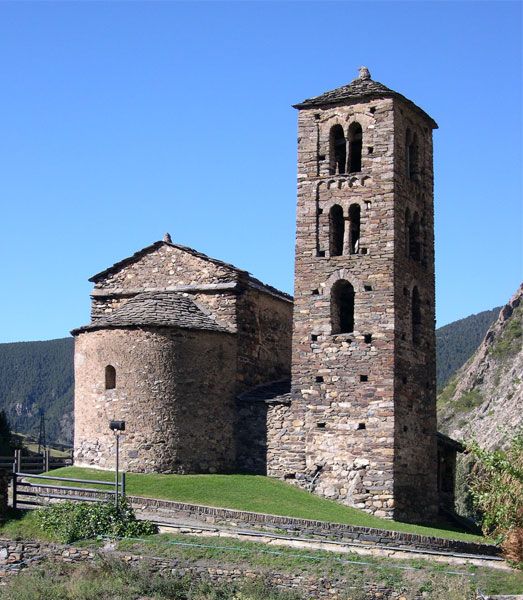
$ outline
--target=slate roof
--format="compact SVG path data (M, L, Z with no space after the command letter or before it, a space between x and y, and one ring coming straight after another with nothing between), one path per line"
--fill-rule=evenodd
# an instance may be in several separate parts
M73 335L86 331L126 327L148 326L165 327L173 327L224 332L229 332L229 330L215 321L213 317L207 314L191 299L181 294L170 292L143 292L130 299L122 306L106 317L95 320L90 324L71 331Z
M143 248L132 255L121 260L104 270L92 276L88 281L95 283L126 266L135 262L147 254L165 245L178 249L191 255L229 270L244 277L247 283L252 287L289 301L293 300L292 296L269 285L253 277L250 273L231 264L211 257L192 248L182 245L160 240Z
M291 400L291 383L290 379L283 379L259 385L244 392L238 396L238 400L248 402L284 403L289 403Z
M426 112L404 96L390 89L379 82L359 77L348 84L326 92L318 96L307 99L292 106L298 109L309 108L341 103L353 100L357 101L365 98L369 99L376 98L395 98L401 100L416 112L426 118L431 124L434 129L438 128L437 124Z

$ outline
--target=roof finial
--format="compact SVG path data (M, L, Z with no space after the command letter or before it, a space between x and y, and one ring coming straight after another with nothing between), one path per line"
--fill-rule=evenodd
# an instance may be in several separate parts
M165 233L163 239L164 242L168 243L172 243L172 239L170 234L169 233Z
M370 80L371 76L370 72L368 68L362 65L359 69L359 75L358 79L363 80Z

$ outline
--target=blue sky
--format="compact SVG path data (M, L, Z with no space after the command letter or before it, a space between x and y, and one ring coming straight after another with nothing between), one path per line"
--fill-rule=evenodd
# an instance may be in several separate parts
M0 2L0 153L1 249L0 342L65 337L70 329L89 321L89 276L170 232L174 240L233 263L281 289L292 292L296 169L296 113L291 104L353 80L360 65L368 65L374 79L408 96L435 118L441 128L435 132L437 312L438 326L507 301L522 279L521 140L521 4L517 2L367 2L54 2Z

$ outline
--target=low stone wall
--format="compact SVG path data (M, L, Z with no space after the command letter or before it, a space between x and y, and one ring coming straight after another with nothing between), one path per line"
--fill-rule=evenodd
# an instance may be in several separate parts
M356 542L367 545L379 545L391 548L412 549L475 555L496 556L502 555L500 548L494 545L447 539L372 528L266 514L163 500L132 496L126 496L134 509L154 514L158 519L174 518L235 527L239 526L253 529L282 532L294 536L304 536L310 539L331 540L343 542ZM92 492L83 492L77 491L74 496L94 497ZM31 488L45 495L45 486ZM99 498L108 499L108 495L100 493Z
M240 582L244 580L262 579L271 585L283 590L290 590L300 593L303 597L318 599L329 598L334 600L346 598L348 592L355 589L350 581L310 575L268 572L241 565L228 565L221 562L190 562L178 559L168 559L138 555L127 554L108 549L98 550L79 549L73 546L38 542L16 541L0 539L0 579L8 575L12 575L29 566L47 560L66 563L93 562L97 557L109 556L117 558L131 565L146 563L152 572L169 575L174 574L182 576L187 575L196 580L208 580L218 583ZM405 598L404 594L382 587L365 584L365 600L393 600ZM412 600L421 600L423 596L417 596Z
M172 516L178 518L183 517L214 524L249 527L260 529L283 531L290 535L333 540L345 542L357 542L392 547L493 556L498 556L501 552L497 546L406 533L326 522L228 509L138 497L128 497L132 505L136 509L154 513L158 518Z

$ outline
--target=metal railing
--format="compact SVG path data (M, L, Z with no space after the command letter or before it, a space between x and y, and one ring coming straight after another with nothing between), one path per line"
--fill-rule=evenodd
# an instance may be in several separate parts
M34 505L42 504L42 500L48 499L90 502L103 502L112 497L118 505L118 496L125 496L125 472L121 472L119 481L105 481L49 476L17 471L15 463L13 467L12 480L12 505L15 510L20 505ZM78 483L84 485L107 486L111 489L62 485L55 485L54 482ZM44 480L41 484L32 480L36 480ZM89 493L98 495L89 495Z

